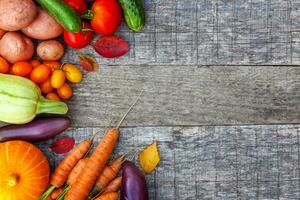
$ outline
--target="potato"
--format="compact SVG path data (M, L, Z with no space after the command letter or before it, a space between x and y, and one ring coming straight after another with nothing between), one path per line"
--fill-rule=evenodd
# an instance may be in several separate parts
M0 30L0 38L1 40L2 36L7 32L1 29Z
M38 15L34 21L28 26L22 29L22 32L26 35L31 38L37 39L44 40L55 38L62 34L63 30L62 26L56 22L57 21L44 10L42 8L38 7Z
M37 53L40 58L47 61L50 60L59 60L64 54L64 49L63 45L59 42L55 40L47 40L49 41L44 41L39 44L37 48Z
M22 34L18 32L6 32L0 41L0 55L2 56L11 63L14 63L20 61L28 60L33 56L34 52L34 46L32 42L29 38Z
M7 31L16 31L21 29L29 25L35 18L37 14L37 10L36 6L32 0L0 0L0 28Z

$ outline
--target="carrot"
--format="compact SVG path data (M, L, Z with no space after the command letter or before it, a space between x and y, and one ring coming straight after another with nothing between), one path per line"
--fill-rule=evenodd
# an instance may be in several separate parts
M125 114L119 123L116 128L112 128L107 131L102 139L97 146L95 150L90 157L84 168L80 174L78 178L65 197L65 200L84 200L88 197L89 193L97 179L104 167L111 154L114 149L119 138L120 133L119 128L126 117L131 110L137 102L142 93L141 92L136 100L131 106Z
M84 159L80 159L76 165L72 170L69 175L67 180L67 184L68 184L64 189L57 197L56 199L59 200L64 199L64 198L66 194L70 189L71 187L75 182L79 175L83 169L88 159L89 158L82 158Z
M117 192L119 190L121 186L122 178L120 175L119 177L118 177L113 180L107 185L102 192L102 194L108 193L111 192Z
M63 188L58 188L54 190L51 194L51 199L56 199L63 190Z
M91 138L83 141L78 144L61 162L57 167L54 172L51 176L50 181L51 186L40 196L39 200L45 200L56 188L60 188L65 182L68 177L69 174L74 167L80 159L84 157L90 148L93 142L93 137Z
M86 164L88 160L88 158L84 158L80 160L79 161L74 168L73 168L68 177L67 182L68 185L71 186L76 182L76 180L80 174Z
M90 196L94 196L101 192L109 183L112 180L116 177L118 173L122 166L125 156L123 155L113 161L103 169L102 173L101 173L96 182L94 187L93 188L91 193Z
M101 195L94 200L117 200L119 195L117 192L108 192L110 193L106 193Z

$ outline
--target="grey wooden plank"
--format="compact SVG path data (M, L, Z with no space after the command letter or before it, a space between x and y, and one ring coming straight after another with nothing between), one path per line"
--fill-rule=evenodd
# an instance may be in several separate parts
M300 123L299 105L300 69L296 67L250 66L213 66L207 67L183 66L102 66L100 73L93 73L85 74L82 83L74 86L74 96L68 103L74 126L79 127L106 126L111 115L115 124L129 107L142 88L144 93L138 104L129 115L123 126L156 126L199 125L248 124Z
M93 55L98 57L99 63L109 65L139 65L143 64L152 65L226 65L250 65L263 64L267 65L274 64L300 64L300 59L299 55L300 47L299 42L300 20L299 14L300 4L300 0L221 0L201 1L179 0L181 1L165 0L144 0L146 10L147 20L146 27L139 33L134 33L128 30L124 23L116 34L123 37L130 42L131 50L126 56L116 59L102 59L94 53ZM70 54L66 55L65 59L73 59L75 55L78 51L72 50ZM92 48L87 48L80 51L90 53L94 52Z
M212 126L190 127L147 127L121 128L121 138L113 156L123 153L129 153L128 157L132 158L137 164L136 152L151 143L153 137L158 138L161 157L161 162L156 171L147 176L150 194L150 199L168 200L173 199L251 199L300 199L299 149L300 148L299 137L300 125L254 125L250 126ZM57 137L63 137L67 135L75 137L77 142L90 136L98 130L105 130L102 128L70 128L67 132ZM53 168L62 158L49 150L52 140L38 144L46 154L50 160Z

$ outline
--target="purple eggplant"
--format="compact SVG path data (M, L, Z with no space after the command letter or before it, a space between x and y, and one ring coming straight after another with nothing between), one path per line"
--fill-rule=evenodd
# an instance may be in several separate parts
M26 124L20 125L8 125L0 128L0 142L6 141L9 140L23 140L31 142L36 142L46 140L51 138L61 133L67 129L70 125L70 119L67 117L59 116L57 117L52 117L37 119L33 121Z
M121 200L148 200L148 191L147 184L145 178L143 174L133 163L129 161L125 161L123 164L122 182L121 187Z

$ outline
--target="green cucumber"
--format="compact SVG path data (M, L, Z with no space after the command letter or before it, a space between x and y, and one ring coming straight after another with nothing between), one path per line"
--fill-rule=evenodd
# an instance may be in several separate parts
M51 15L67 30L75 33L80 31L82 27L81 20L79 16L77 14L75 10L74 10L62 0L37 0L35 1L39 4Z
M119 4L120 3L122 8L123 8L125 20L129 28L137 32L141 30L144 26L145 22L145 14L144 9L142 4L142 0L119 0Z

